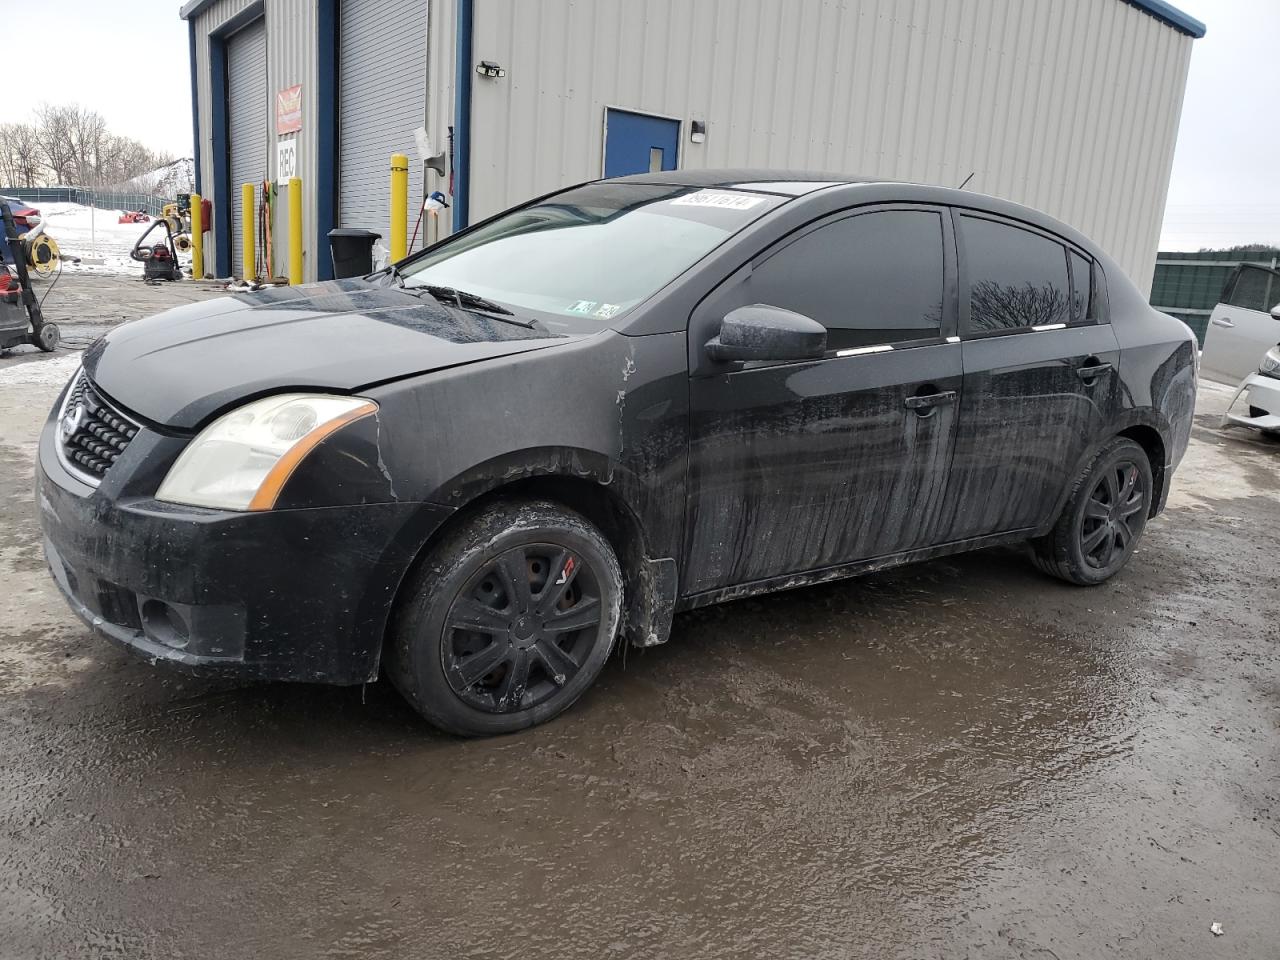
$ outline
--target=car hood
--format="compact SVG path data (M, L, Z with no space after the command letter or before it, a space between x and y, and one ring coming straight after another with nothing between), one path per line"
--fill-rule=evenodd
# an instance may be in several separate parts
M114 329L85 352L84 365L89 376L104 393L126 409L151 422L179 429L193 429L224 408L252 397L289 390L352 392L371 385L455 366L554 346L582 338L555 334L441 304L429 296L358 280L339 280L295 287L274 288L185 305Z

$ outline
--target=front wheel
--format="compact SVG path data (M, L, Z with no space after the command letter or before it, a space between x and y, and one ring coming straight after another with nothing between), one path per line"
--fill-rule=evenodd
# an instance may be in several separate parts
M554 718L575 702L596 678L610 654L620 624L622 578L615 552L602 534L580 515L549 502L526 501L494 504L471 518L437 545L424 560L402 596L387 647L388 675L417 711L441 729L466 737L514 732Z
M1077 480L1060 517L1049 533L1031 542L1033 563L1043 572L1075 584L1090 585L1102 583L1121 569L1133 553L1149 515L1154 491L1151 466L1145 451L1131 439L1116 438L1104 447Z

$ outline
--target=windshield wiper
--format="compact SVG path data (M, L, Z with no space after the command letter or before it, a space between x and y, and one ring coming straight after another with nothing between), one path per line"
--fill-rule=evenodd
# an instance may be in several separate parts
M505 316L513 316L512 311L479 295L447 286L433 285L427 284L422 287L440 302L452 302L460 308L470 308Z
M512 311L477 294L442 285L422 284L410 285L406 283L406 277L394 263L388 267L388 274L395 279L399 287L407 291L424 290L440 302L451 304L461 309L469 309L494 315L496 319L530 329L535 329L535 321L517 319Z

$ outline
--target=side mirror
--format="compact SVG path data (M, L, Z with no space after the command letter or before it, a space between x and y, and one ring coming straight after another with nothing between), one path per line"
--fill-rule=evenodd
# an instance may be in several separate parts
M1280 304L1278 304L1270 310L1270 314L1273 319L1280 321Z
M790 361L821 358L826 352L827 331L819 322L801 314L763 304L754 304L734 309L725 316L718 335L706 344L707 354L714 360L723 362L742 361Z

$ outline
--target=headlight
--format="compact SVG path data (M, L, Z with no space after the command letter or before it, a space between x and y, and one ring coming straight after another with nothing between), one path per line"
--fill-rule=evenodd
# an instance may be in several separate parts
M159 488L156 499L176 503L236 510L267 510L273 507L283 486L296 467L323 440L350 422L375 412L378 405L364 398L306 394L288 394L264 398L229 412L204 429L184 450Z
M1280 344L1278 346L1267 351L1260 364L1259 371L1262 374L1271 377L1280 378Z

